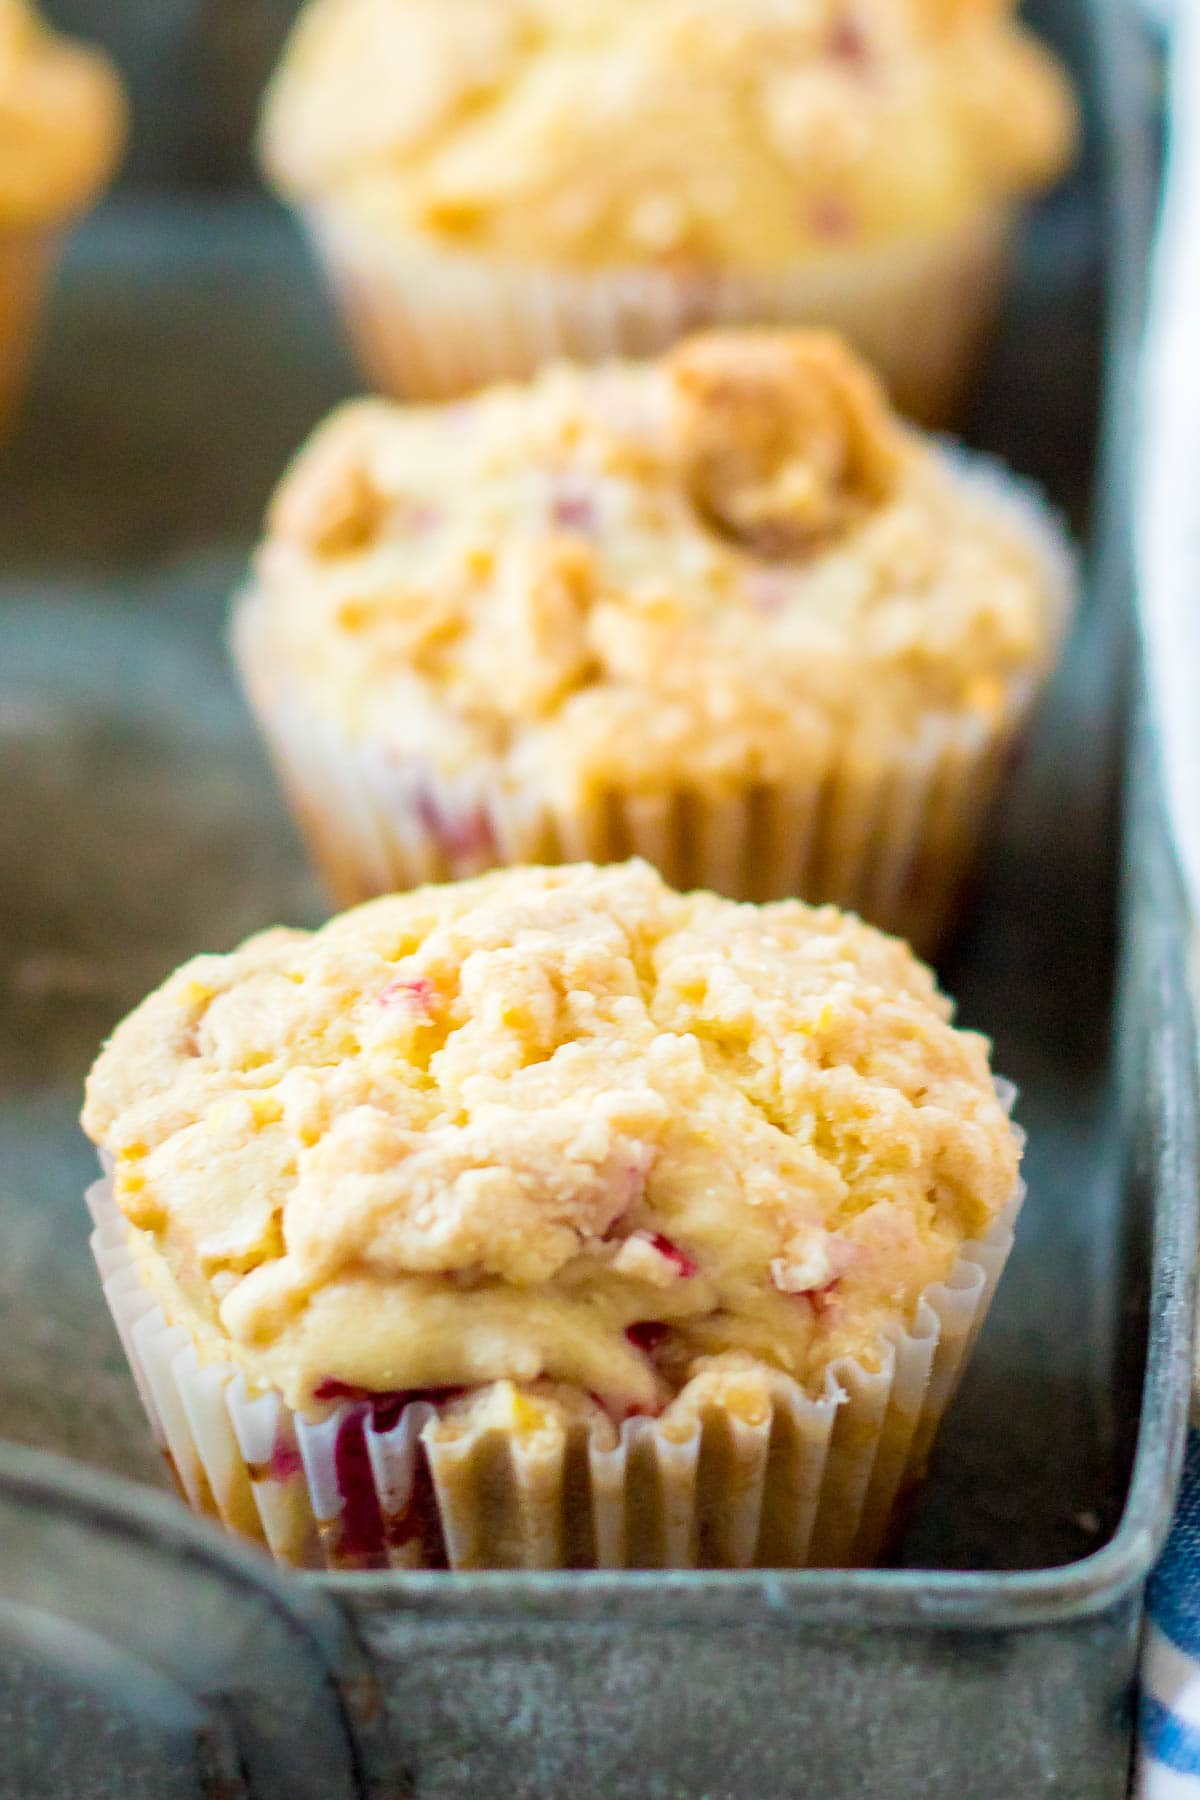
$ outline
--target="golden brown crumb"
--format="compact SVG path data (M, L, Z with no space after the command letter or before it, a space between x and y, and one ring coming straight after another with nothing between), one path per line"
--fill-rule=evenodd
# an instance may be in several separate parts
M686 484L700 508L732 536L765 556L800 556L840 534L890 497L902 462L900 436L879 383L838 337L814 332L718 331L695 337L673 353L666 364L672 397L671 442Z
M907 949L848 916L791 902L760 908L673 891L643 862L602 868L520 869L378 901L335 919L317 933L275 932L184 967L120 1025L89 1077L84 1126L116 1162L115 1189L146 1277L171 1314L202 1342L304 1405L330 1380L377 1390L559 1380L623 1405L659 1408L708 1358L738 1352L819 1387L832 1357L875 1354L885 1326L908 1318L923 1287L946 1276L965 1241L983 1233L1014 1192L1020 1147L992 1084L984 1040L954 1028L931 974Z
M704 334L658 362L546 370L529 384L497 387L445 408L359 402L334 415L297 459L276 500L248 606L271 678L298 687L307 704L406 765L450 776L504 759L499 778L570 808L611 787L645 792L679 780L700 791L727 781L809 779L841 735L854 730L869 746L915 739L935 712L996 721L1053 658L1067 609L1070 560L1037 509L898 421L869 372L839 341L819 333L722 332Z

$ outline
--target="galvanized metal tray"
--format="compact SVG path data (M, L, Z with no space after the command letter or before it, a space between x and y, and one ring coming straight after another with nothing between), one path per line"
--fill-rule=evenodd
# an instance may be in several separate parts
M1186 1407L1196 1230L1197 1121L1178 884L1163 825L1149 734L1124 722L1138 687L1130 619L1128 419L1152 179L1152 110L1139 45L1116 1L1058 0L1038 22L1070 56L1088 101L1088 149L1079 177L1032 221L968 434L1042 480L1090 544L1091 582L1080 630L998 828L973 912L943 968L965 1020L994 1034L997 1064L1021 1084L1031 1192L1016 1253L894 1569L863 1573L287 1577L189 1517L167 1493L89 1267L81 1196L91 1159L74 1126L80 1080L104 1030L184 954L321 910L233 687L220 643L223 611L283 459L352 379L311 273L286 222L250 195L127 192L83 233L70 255L26 426L0 454L0 1437L0 1795L36 1800L214 1794L272 1800L380 1795L769 1800L774 1796L1115 1796L1124 1790L1141 1588L1170 1511Z

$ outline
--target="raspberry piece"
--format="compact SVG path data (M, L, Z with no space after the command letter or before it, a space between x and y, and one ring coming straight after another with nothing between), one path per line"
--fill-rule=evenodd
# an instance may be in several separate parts
M339 1424L334 1447L335 1476L338 1491L343 1503L339 1522L340 1552L347 1557L372 1561L384 1559L386 1548L386 1533L365 1439L366 1426L371 1416L370 1406L358 1405L347 1412Z
M588 534L595 530L598 522L595 504L592 498L580 490L567 487L560 490L553 499L551 510L552 522L562 530Z
M452 815L446 811L428 789L421 789L414 798L414 809L422 826L452 861L486 859L495 856L496 842L490 820L484 808L478 805Z
M418 1547L418 1566L423 1569L447 1569L449 1564L440 1522L435 1490L424 1445L418 1443L414 1460L412 1486L408 1499L402 1510L386 1519L385 1526L389 1545L399 1548Z
M650 1356L668 1335L669 1327L661 1321L638 1321L626 1328L625 1335L628 1341L637 1349Z
M819 1316L823 1315L835 1307L837 1303L833 1297L840 1284L840 1277L835 1277L822 1286L807 1292L803 1297L808 1299Z
M671 1241L661 1234L652 1232L641 1233L648 1241L653 1249L673 1265L681 1277L688 1278L694 1277L698 1272L698 1266L693 1259Z
M826 1282L816 1287L801 1289L782 1287L777 1279L773 1282L776 1288L790 1298L809 1303L819 1317L832 1309L837 1303L833 1296L840 1285L841 1277L835 1276Z
M848 205L842 200L832 197L827 197L813 202L809 215L811 228L815 236L831 241L843 239L854 233L854 217Z
M873 61L872 51L859 22L851 14L842 14L832 24L827 40L828 54L835 60L856 71L863 72L869 69Z
M353 1402L339 1423L334 1449L335 1478L343 1506L339 1521L340 1551L346 1557L383 1565L390 1537L395 1542L396 1523L390 1527L384 1518L375 1486L366 1439L368 1425L380 1433L394 1428L406 1406L422 1400L437 1405L462 1394L462 1387L395 1390L373 1393L330 1377L313 1390L317 1400ZM430 1531L428 1504L422 1503L416 1525L422 1538ZM431 1543L426 1547L433 1560L425 1566L438 1566L436 1547Z
M439 1406L459 1397L467 1390L460 1386L429 1387L404 1390L387 1390L375 1392L330 1377L314 1388L314 1399L327 1402L351 1402L370 1411L373 1428L379 1433L392 1429L407 1406L421 1402Z
M432 1015L435 990L431 981L423 977L395 979L379 996L378 1004L386 1006L405 1001L427 1019Z
M270 1478L281 1482L289 1480L302 1470L302 1461L298 1448L282 1437L277 1436L273 1446L268 1471Z

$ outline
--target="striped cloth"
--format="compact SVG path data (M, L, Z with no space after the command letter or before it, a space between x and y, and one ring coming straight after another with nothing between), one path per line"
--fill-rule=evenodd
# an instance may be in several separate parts
M1142 367L1137 545L1139 610L1169 813L1192 908L1192 967L1200 1004L1200 807L1200 515L1200 208L1200 0L1163 1L1164 22L1169 28L1168 161L1160 227L1153 260L1150 316ZM1149 1587L1139 1712L1140 1741L1135 1788L1138 1800L1200 1800L1200 1428L1200 1396L1197 1392L1176 1521Z
M1189 1432L1182 1492L1171 1536L1149 1584L1139 1712L1140 1751L1136 1792L1140 1800L1200 1800L1200 1431Z

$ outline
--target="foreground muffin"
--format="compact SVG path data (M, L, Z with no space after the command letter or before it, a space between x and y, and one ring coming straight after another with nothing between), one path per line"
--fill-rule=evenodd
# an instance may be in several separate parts
M951 413L996 292L1016 204L1060 175L1073 150L1076 112L1061 69L1011 18L1009 5L962 0L786 0L314 0L305 11L268 98L262 142L267 169L303 214L327 260L370 375L385 389L413 397L443 396L532 370L547 359L651 354L702 323L816 323L844 330L878 365L904 409L932 418Z
M40 304L61 233L67 224L92 201L112 171L124 138L125 108L117 76L104 56L49 32L25 0L0 0L0 425L19 392L32 344Z
M677 895L643 862L513 871L375 901L310 933L277 929L186 965L119 1027L91 1073L83 1122L113 1171L95 1199L98 1260L152 1418L189 1498L298 1564L504 1566L779 1565L865 1561L876 1555L897 1499L920 1475L931 1437L1008 1248L1018 1195L1019 1139L989 1073L985 1040L951 1028L949 1004L906 948L830 908L740 906L708 894Z
M991 467L939 448L898 422L869 373L833 338L810 333L730 332L697 337L657 364L545 371L535 382L436 410L363 402L338 413L301 456L277 495L252 590L237 609L234 640L245 683L314 851L343 902L492 864L648 856L676 886L709 886L738 898L801 897L847 905L924 946L934 943L980 832L1001 765L1057 652L1069 608L1070 558L1043 510Z

